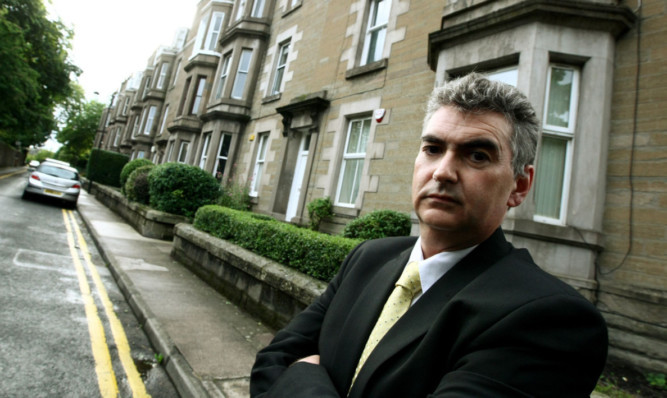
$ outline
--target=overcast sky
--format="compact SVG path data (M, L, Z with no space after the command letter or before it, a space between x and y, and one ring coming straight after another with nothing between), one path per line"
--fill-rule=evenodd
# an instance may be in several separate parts
M155 49L161 45L170 45L178 28L183 27L190 28L198 0L43 0L51 17L58 17L75 32L70 53L73 63L83 70L78 80L83 87L87 97L108 104L112 93L118 89L123 80L135 72L144 70L148 59Z

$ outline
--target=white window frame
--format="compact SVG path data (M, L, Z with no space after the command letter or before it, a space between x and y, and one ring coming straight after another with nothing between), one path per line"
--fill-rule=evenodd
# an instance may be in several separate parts
M172 83L172 87L176 85L178 75L179 75L181 63L181 59L179 59L177 63L174 71L174 75Z
M231 62L232 53L230 52L223 56L220 76L218 81L218 85L216 95L216 99L221 98L229 73Z
M193 57L202 49L207 30L208 22L209 15L205 15L200 21L195 40L195 44L194 48L195 50L191 58Z
M130 100L130 96L126 96L122 112L123 115L127 115L127 113L129 106Z
M175 142L173 140L169 142L169 145L166 158L164 159L163 163L171 161L171 160L173 153L174 147Z
M274 72L274 77L271 90L270 95L274 95L283 92L283 85L284 77L287 67L291 42L287 41L280 45L277 55L276 68Z
M169 104L168 103L165 107L163 115L161 124L160 129L159 135L162 135L164 132L166 126L169 108Z
M160 71L158 79L156 83L156 89L160 89L159 90L163 89L165 80L166 80L167 70L168 72L169 63L165 62L164 61L161 65Z
M548 70L546 82L542 134L542 141L546 138L551 138L566 141L560 202L559 217L555 218L547 215L537 214L538 208L538 192L540 185L545 179L536 178L535 195L534 193L536 214L532 217L534 221L548 224L565 225L567 220L568 201L571 181L573 151L576 129L576 121L577 117L578 101L580 93L580 72L578 68L569 65L557 64L550 64ZM566 69L572 71L572 89L570 95L570 104L567 117L567 127L549 124L548 120L549 102L552 71L558 69ZM540 174L540 156L538 153L537 166L537 173ZM542 150L542 146L540 146L540 153Z
M263 133L258 135L257 150L256 158L251 183L250 196L257 197L260 185L260 181L262 177L264 171L266 159L266 154L268 145L268 141L269 133Z
M381 60L383 56L384 47L387 37L387 31L388 23L391 11L391 0L371 0L366 28L363 51L362 54L361 65L364 65ZM377 21L378 15L378 4L382 2L386 2L387 11L386 12L386 20ZM370 45L375 34L384 36L376 42L375 49L373 53L373 58L370 57L371 53ZM375 55L379 52L379 56L375 59Z
M178 163L186 164L187 163L187 159L190 141L181 141L180 143L178 155L177 160Z
M156 106L151 106L147 115L143 133L145 135L150 135L150 131L152 127L155 116L155 115L157 108Z
M204 91L206 83L206 78L203 76L198 76L197 83L196 91L195 91L189 115L197 115L199 111L200 106L204 96Z
M142 96L146 96L149 90L150 90L151 78L150 76L146 76L146 79Z
M138 135L140 128L141 123L144 115L145 109L143 109L141 115L136 115L134 119L134 122L132 134L133 137L137 135Z
M232 91L231 98L236 99L243 99L243 95L245 91L245 88L252 60L253 51L252 49L244 48L241 53Z
M211 20L209 25L204 44L204 50L211 51L215 52L217 45L217 41L222 30L222 26L224 19L224 12L213 12Z
M208 157L208 151L212 133L205 133L203 142L202 151L200 158L199 166L202 170L205 169L206 161Z
M251 12L251 17L256 18L261 18L263 15L266 1L264 0L254 0L253 8Z
M213 171L213 176L221 182L226 166L229 156L229 151L231 147L232 134L222 134L220 140L216 157L215 165ZM223 155L222 151L225 146L226 141L230 144L227 147L227 153ZM221 160L224 160L224 167L220 171L220 164ZM220 173L220 175L217 174Z
M240 20L243 16L247 4L247 0L239 0L238 2L239 6L235 17L235 21L236 21Z
M343 148L343 152L337 187L335 201L335 205L343 207L354 208L359 197L364 166L371 132L372 122L372 118L368 117L362 117L360 118L350 119L348 123L345 144ZM350 198L352 201L342 201L341 193L347 168L351 161L362 161L360 162L355 162L357 169L353 175L354 179L352 183L352 187L356 186L356 194L354 198ZM355 123L361 123L361 130L362 134L359 134L358 140L356 144L358 148L363 148L364 152L347 152L350 145L350 141L352 129ZM368 122L368 133L365 138L365 142L362 141L363 133L363 127Z
M114 143L114 147L118 147L120 142L121 133L121 129L122 128L118 127L115 129L116 135L115 133Z

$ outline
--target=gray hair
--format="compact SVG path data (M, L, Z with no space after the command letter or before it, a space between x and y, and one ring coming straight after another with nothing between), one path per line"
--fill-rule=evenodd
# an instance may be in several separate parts
M451 106L463 113L475 113L496 112L502 114L511 126L513 133L510 138L510 143L512 151L512 166L515 176L524 175L525 166L533 164L535 157L540 126L540 122L532 106L524 94L511 85L490 80L481 74L477 73L472 73L448 82L444 85L433 90L427 104L426 115L424 121L424 128L435 112L444 106Z

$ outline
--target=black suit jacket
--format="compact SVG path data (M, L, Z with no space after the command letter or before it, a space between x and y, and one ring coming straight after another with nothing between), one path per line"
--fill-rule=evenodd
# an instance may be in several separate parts
M364 242L351 252L323 295L278 333L269 345L258 353L251 377L251 397L344 397L349 393L349 397L588 397L594 387L606 360L608 340L605 323L596 308L571 287L537 267L526 250L512 248L500 229L456 265L421 297L381 340L365 364L351 390L350 385L359 357L384 303L406 263L417 238L391 238ZM292 364L298 359L313 354L321 355L321 366L304 363Z

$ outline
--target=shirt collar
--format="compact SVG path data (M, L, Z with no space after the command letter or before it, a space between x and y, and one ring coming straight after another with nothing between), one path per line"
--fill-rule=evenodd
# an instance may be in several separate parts
M421 247L421 238L418 238L412 250L408 263L414 261L419 261L419 266L420 278L422 289L421 295L424 293L453 267L457 263L464 257L477 247L477 245L462 250L447 252L441 252L424 260L423 253Z

